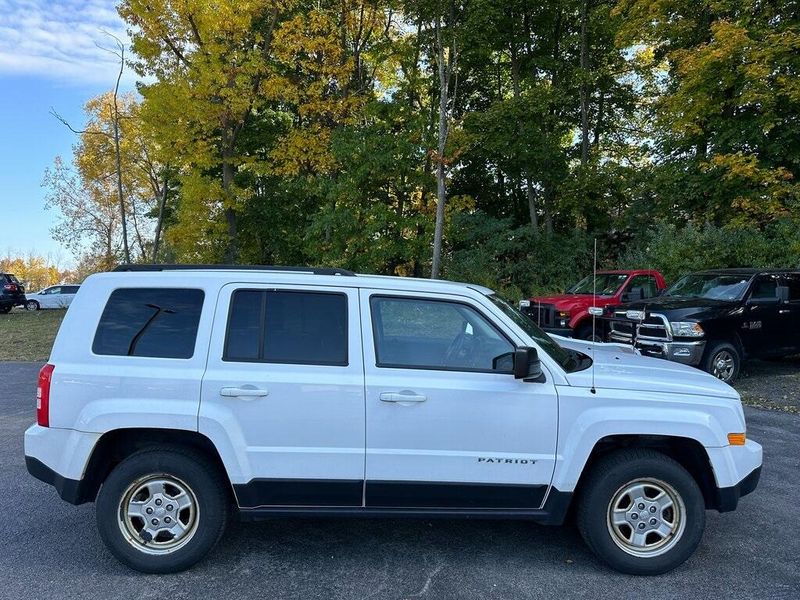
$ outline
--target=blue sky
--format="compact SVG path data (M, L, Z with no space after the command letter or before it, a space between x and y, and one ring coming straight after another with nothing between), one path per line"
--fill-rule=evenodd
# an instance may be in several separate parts
M58 154L69 160L75 136L48 113L52 107L78 128L83 122L82 105L91 97L112 87L116 76L115 58L97 47L96 43L107 46L111 40L102 31L108 31L126 40L124 24L116 13L114 0L0 0L0 255L25 253L50 254L65 266L72 264L72 256L50 237L50 229L55 223L55 215L44 208L45 190L40 186L44 172ZM134 74L128 72L123 86L127 89L133 88Z

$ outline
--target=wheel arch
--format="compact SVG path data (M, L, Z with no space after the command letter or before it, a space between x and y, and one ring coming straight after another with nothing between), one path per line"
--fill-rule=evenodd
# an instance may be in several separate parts
M715 509L718 500L716 480L710 458L703 445L695 439L681 436L661 435L616 434L605 436L597 441L591 451L583 467L575 489L575 496L580 496L581 488L595 464L604 457L618 450L632 448L646 448L665 454L685 468L696 482L704 498L707 509Z
M109 431L103 434L95 445L85 467L80 493L76 503L93 502L96 498L100 487L114 467L136 451L151 447L173 447L188 448L208 459L220 472L229 485L230 481L218 450L210 439L199 432L179 429L145 428L122 428ZM231 494L234 489L230 486Z

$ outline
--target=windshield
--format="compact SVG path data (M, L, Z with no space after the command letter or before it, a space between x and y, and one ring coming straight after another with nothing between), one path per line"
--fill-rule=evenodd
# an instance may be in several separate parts
M616 292L626 280L628 276L628 274L598 273L596 277L596 285L593 276L589 275L566 291L570 294L592 294L596 288L596 295L614 295Z
M665 296L730 300L738 300L742 298L752 277L747 275L735 275L708 273L697 273L684 276L675 283L665 292Z
M489 294L488 299L501 309L512 321L522 329L552 358L567 372L579 371L588 368L591 364L591 359L582 353L562 347L530 319L513 306L495 294Z

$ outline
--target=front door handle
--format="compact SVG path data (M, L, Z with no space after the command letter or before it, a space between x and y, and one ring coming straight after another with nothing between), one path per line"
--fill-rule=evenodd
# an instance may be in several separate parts
M253 386L245 386L241 387L224 387L220 389L220 396L225 397L264 397L268 395L268 390L257 388Z
M410 402L422 402L426 400L426 396L414 393L414 392L405 390L398 392L382 392L379 397L382 402L395 402L399 403Z

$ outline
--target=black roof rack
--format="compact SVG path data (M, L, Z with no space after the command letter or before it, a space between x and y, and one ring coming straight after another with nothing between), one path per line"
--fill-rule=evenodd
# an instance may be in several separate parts
M354 272L348 270L337 268L303 267L285 266L251 265L207 264L121 264L112 270L116 272L148 272L182 270L239 270L281 272L296 272L323 275L356 276Z

